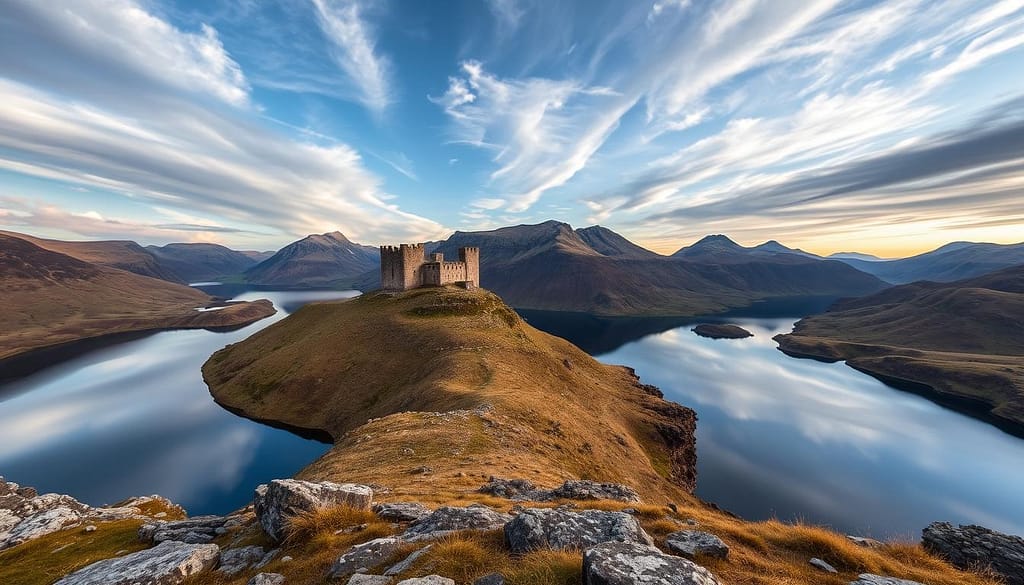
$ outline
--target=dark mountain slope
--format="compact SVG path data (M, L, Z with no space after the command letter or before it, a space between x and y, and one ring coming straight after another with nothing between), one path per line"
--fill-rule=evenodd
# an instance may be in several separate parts
M590 227L575 230L577 235L590 247L597 252L605 256L616 257L643 258L655 258L661 255L637 245L610 229L595 225Z
M245 271L245 280L254 284L290 287L318 287L349 286L362 275L379 268L379 249L352 243L340 231L317 235L310 235L283 248L269 258Z
M107 241L64 241L40 238L20 233L0 231L0 233L30 242L42 248L72 257L92 264L125 270L136 274L181 283L185 281L159 262L155 256L135 242L115 240Z
M216 244L200 243L174 243L163 246L147 246L146 248L158 261L162 267L171 272L179 279L186 282L209 281L239 275L258 262L251 255Z
M872 261L843 257L838 259L851 265L859 270L873 274L890 283L900 284L923 280L942 282L950 282L983 274L1024 263L1024 242L1006 245L987 243L953 242L932 251L905 259L884 261Z
M275 312L269 301L236 304L214 311L196 311L212 301L211 297L197 290L178 284L88 262L38 246L27 240L0 233L0 301L4 309L0 312L0 360L36 349L106 334L171 328L216 327L235 326L251 322Z

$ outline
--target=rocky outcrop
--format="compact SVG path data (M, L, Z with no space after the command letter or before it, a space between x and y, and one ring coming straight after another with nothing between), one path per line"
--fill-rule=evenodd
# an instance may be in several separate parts
M379 575L373 575L358 573L351 576L346 585L390 585L392 581L390 577Z
M155 547L120 557L96 562L57 581L55 585L135 585L144 583L148 585L176 585L182 583L190 576L210 571L217 565L220 555L219 546L212 544L189 544L173 541L165 541Z
M567 480L560 486L551 490L547 490L534 486L530 481L523 479L503 479L491 477L489 481L477 491L483 493L520 501L548 501L561 499L572 500L596 500L605 499L636 503L640 502L639 496L635 490L623 484L607 483L602 483L586 480Z
M633 516L620 512L609 512L597 510L574 511L566 508L546 509L525 509L504 526L505 541L512 553L523 553L540 549L581 549L605 542L619 542L652 545L653 541Z
M1007 585L1024 585L1024 537L1003 534L977 525L962 525L957 528L946 522L934 522L923 530L922 543L927 550L946 559L957 568L966 569L973 567L989 567L1003 578Z
M873 574L860 574L858 579L849 583L849 585L923 585L922 583L915 581L886 577Z
M321 507L332 506L348 506L353 508L369 510L371 508L373 492L368 486L353 484L339 484L328 482L311 482L287 479L278 479L257 487L255 491L254 506L256 517L266 534L276 541L283 539L289 517Z
M631 543L604 543L586 550L583 556L583 580L586 585L719 585L719 582L710 571L684 558L664 554L653 546Z
M431 514L431 510L418 503L400 502L402 503L378 503L373 506L373 510L380 519L395 522L411 522L423 519Z
M87 521L103 522L136 518L148 518L141 507L159 499L160 508L181 510L165 499L154 496L131 499L115 507L93 508L68 495L51 493L39 495L35 489L8 482L0 476L0 551L48 534L80 525Z
M140 540L157 544L168 540L196 544L210 543L218 536L226 533L230 530L243 524L243 519L236 516L198 516L190 519L175 521L155 521L144 524L140 527L138 532Z
M330 577L336 579L354 574L367 572L379 566L389 559L402 544L402 540L394 536L375 539L352 547L334 562L329 573Z
M284 585L285 581L285 577L278 573L259 573L250 579L247 583L247 585Z
M640 503L640 498L636 491L626 485L611 483L602 483L586 480L570 480L563 483L563 485L551 491L551 499L590 500L608 499L634 503Z
M237 548L226 549L221 552L220 563L216 571L232 577L241 573L244 571L261 563L267 555L263 548L259 546L246 546Z
M672 533L665 537L665 545L669 550L692 560L699 556L706 556L712 558L726 559L730 548L717 536L707 532L692 530L685 530Z
M839 572L837 569L827 562L817 557L809 559L809 564L819 570L823 572L834 574Z
M409 554L406 558L390 567L383 573L386 576L392 576L397 575L409 569L415 562L419 558L429 551L434 545L429 544L424 547Z
M425 518L412 524L401 537L408 540L416 540L439 537L456 531L467 530L492 530L501 528L513 518L507 514L499 513L478 503L464 508L456 507L443 507L436 510Z

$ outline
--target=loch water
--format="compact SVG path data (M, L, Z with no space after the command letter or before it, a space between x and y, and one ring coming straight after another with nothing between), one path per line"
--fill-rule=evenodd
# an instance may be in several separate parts
M958 413L921 396L893 388L844 364L789 357L778 350L772 336L790 332L798 316L782 317L779 313L802 312L800 305L767 305L726 318L649 320L524 311L524 317L533 324L576 343L603 362L632 366L644 382L658 386L668 398L697 411L698 496L749 520L775 519L827 525L848 534L916 540L929 522L973 523L1015 534L1024 534L1024 441L980 419ZM755 337L737 340L702 338L690 330L697 322L729 322L753 332ZM816 312L821 305L804 306L803 312Z
M709 319L608 319L579 314L520 311L531 324L573 342L602 361L634 367L644 382L659 386L668 397L698 412L698 495L748 519L801 520L867 536L917 539L920 529L935 520L982 524L1003 531L1024 535L1024 441L978 419L957 413L920 396L895 389L842 364L792 358L777 350L772 336L790 331L798 316L823 310L829 299L792 299ZM67 493L96 506L132 496L157 492L183 504L193 514L224 513L247 504L256 485L273 478L290 476L325 452L330 446L230 414L216 404L202 380L200 367L212 353L273 323L310 301L355 296L355 291L254 291L224 286L206 290L241 300L271 298L279 314L233 332L169 331L134 337L69 355L34 373L0 385L0 476L47 491ZM756 335L743 340L714 340L696 336L690 329L699 321L725 321L745 327Z
M134 495L160 494L184 506L192 514L225 513L251 502L253 487L270 479L291 476L325 452L329 445L237 416L215 404L199 370L212 353L280 320L307 302L356 296L357 291L229 291L237 300L272 299L279 313L235 331L180 330L122 337L84 352L69 347L67 360L49 353L56 364L0 386L0 476L43 492L67 493L91 505L110 504ZM224 294L223 288L212 284L203 288L212 294Z

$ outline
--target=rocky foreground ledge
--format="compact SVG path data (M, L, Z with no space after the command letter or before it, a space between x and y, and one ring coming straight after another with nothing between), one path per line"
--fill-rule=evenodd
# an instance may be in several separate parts
M44 494L0 480L0 544L10 552L0 554L0 577L8 555L56 533L78 531L84 534L116 530L120 521L137 520L133 536L139 551L117 550L56 577L57 585L105 585L223 583L274 585L309 583L341 583L349 585L486 585L552 583L581 583L587 585L717 585L727 582L715 574L751 559L733 556L738 534L716 534L692 518L680 519L673 509L644 505L630 487L575 479L547 491L524 479L490 479L475 495L491 504L445 505L432 508L418 502L374 502L374 489L366 485L281 479L256 487L252 505L228 516L173 517L181 510L159 496L133 499L115 507L92 508L64 495ZM1007 585L1020 585L1024 560L1024 540L973 526L957 528L938 522L924 530L924 546L958 566L994 570ZM837 556L804 558L815 583L861 585L933 585L924 582L849 570L850 560ZM863 538L850 537L851 546L874 555L894 546ZM347 546L325 553L325 544L348 542ZM982 582L963 572L964 582ZM776 582L768 576L752 583ZM506 512L494 506L504 500ZM479 574L492 566L502 570ZM61 548L47 553L60 556Z

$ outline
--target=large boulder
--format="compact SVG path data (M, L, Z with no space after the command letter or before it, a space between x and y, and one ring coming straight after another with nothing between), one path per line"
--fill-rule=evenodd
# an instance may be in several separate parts
M977 525L962 525L957 528L946 522L937 522L931 524L922 531L922 543L925 549L944 558L958 568L965 569L981 566L988 566L1002 577L1006 585L1024 585L1024 539L1018 536L1003 534Z
M246 546L230 549L226 549L222 551L219 565L217 571L226 575L233 577L241 573L246 570L255 566L262 561L266 554L263 548L259 546Z
M63 506L62 506L35 513L19 521L15 526L4 533L0 534L0 550L12 547L27 541L80 524L83 514L74 509Z
M605 542L620 542L652 545L653 541L633 516L625 513L594 510L576 511L564 508L548 509L531 508L522 511L504 526L505 541L512 553L522 553L539 549L581 549Z
M507 514L499 513L483 505L475 504L464 508L458 507L443 507L436 510L426 517L412 524L403 534L403 538L410 540L439 537L452 532L464 530L493 530L503 527L512 517Z
M545 499L549 492L535 487L533 483L525 479L507 479L491 477L488 482L479 489L479 492L498 497L509 499L529 501L539 501Z
M694 530L684 530L668 534L665 539L666 547L670 550L692 560L699 555L714 558L725 559L729 552L729 547L716 535L706 532Z
M329 573L330 577L335 579L354 574L367 572L379 566L389 559L401 545L402 541L395 537L383 537L353 546L344 554L334 561Z
M719 582L710 571L684 558L664 554L655 547L642 544L630 543L606 542L585 550L583 557L583 580L586 585L719 585Z
M373 492L369 486L353 484L339 484L328 482L311 482L288 479L278 479L256 487L254 499L254 508L257 519L266 534L278 542L283 539L288 520L290 517L322 507L343 506L367 510L371 508Z
M220 556L219 547L213 544L189 544L173 541L165 541L155 547L120 557L100 561L87 566L57 581L55 585L176 585L182 583L190 576L210 571L217 565Z
M858 579L849 583L849 585L923 585L922 583L915 581L901 579L876 575L874 574L860 574Z

